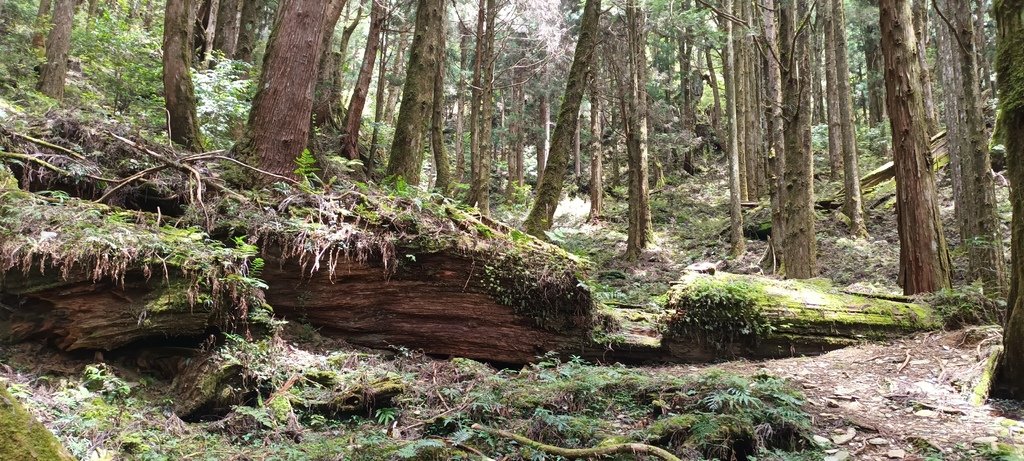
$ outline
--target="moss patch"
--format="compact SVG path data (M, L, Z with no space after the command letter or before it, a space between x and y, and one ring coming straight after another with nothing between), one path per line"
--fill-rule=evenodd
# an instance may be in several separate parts
M9 460L42 461L73 461L72 457L67 453L57 440L44 426L34 419L8 391L6 383L0 381L0 459Z

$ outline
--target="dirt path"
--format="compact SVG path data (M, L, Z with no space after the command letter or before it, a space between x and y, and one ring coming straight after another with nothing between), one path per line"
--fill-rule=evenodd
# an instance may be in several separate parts
M999 343L1000 332L995 329L967 330L924 334L884 344L870 344L838 350L821 356L786 359L763 362L729 362L715 367L742 373L764 372L790 379L794 384L803 388L819 436L830 439L819 441L830 448L831 459L879 460L884 459L981 459L994 442L1016 444L1024 443L1024 424L999 402L974 407L969 401L992 346ZM676 367L682 372L693 372L707 367Z

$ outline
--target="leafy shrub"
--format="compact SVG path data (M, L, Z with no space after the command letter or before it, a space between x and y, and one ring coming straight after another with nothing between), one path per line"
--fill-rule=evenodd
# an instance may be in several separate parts
M193 80L198 101L197 115L202 124L202 129L210 148L224 149L229 148L240 135L246 123L255 89L254 82L250 75L253 67L245 62L217 58L215 67L193 73Z

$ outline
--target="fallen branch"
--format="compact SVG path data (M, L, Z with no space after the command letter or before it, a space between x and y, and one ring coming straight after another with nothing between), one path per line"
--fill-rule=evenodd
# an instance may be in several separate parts
M515 441L522 445L553 455L574 459L590 458L615 454L639 454L650 455L666 461L682 461L680 458L661 448L641 443L628 443L597 447L577 449L554 446L535 441L526 437L503 430L486 427L479 424L473 424L472 429Z
M14 132L11 132L11 134L38 145L63 152L79 160L88 160L83 156L68 149L49 142L26 135Z
M62 175L69 176L76 176L74 173L59 167L37 157L31 155L0 151L0 156L34 163ZM107 182L115 182L116 180L101 177L88 174L83 174L82 176L98 181Z

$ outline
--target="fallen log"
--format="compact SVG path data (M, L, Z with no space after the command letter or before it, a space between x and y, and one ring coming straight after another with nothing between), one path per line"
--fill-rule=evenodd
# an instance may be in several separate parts
M910 333L942 328L942 319L926 305L844 292L820 280L805 281L768 279L764 277L719 273L714 275L688 274L670 289L666 309L673 312L665 322L662 347L673 359L685 361L704 361L733 356L765 358L818 354L864 341L893 339Z
M430 354L459 356L504 363L525 363L549 351L578 349L587 342L592 324L590 292L579 280L582 264L560 249L513 230L489 224L447 202L425 204L411 199L366 196L354 192L333 197L304 197L317 203L307 208L292 196L293 207L268 211L251 207L217 223L236 232L217 240L198 228L164 226L158 214L124 210L77 199L54 201L16 189L0 190L0 273L0 337L12 341L42 338L65 350L112 350L150 339L191 338L198 342L219 331L250 330L267 322L271 308L277 317L308 322L329 335L370 347L408 347Z

